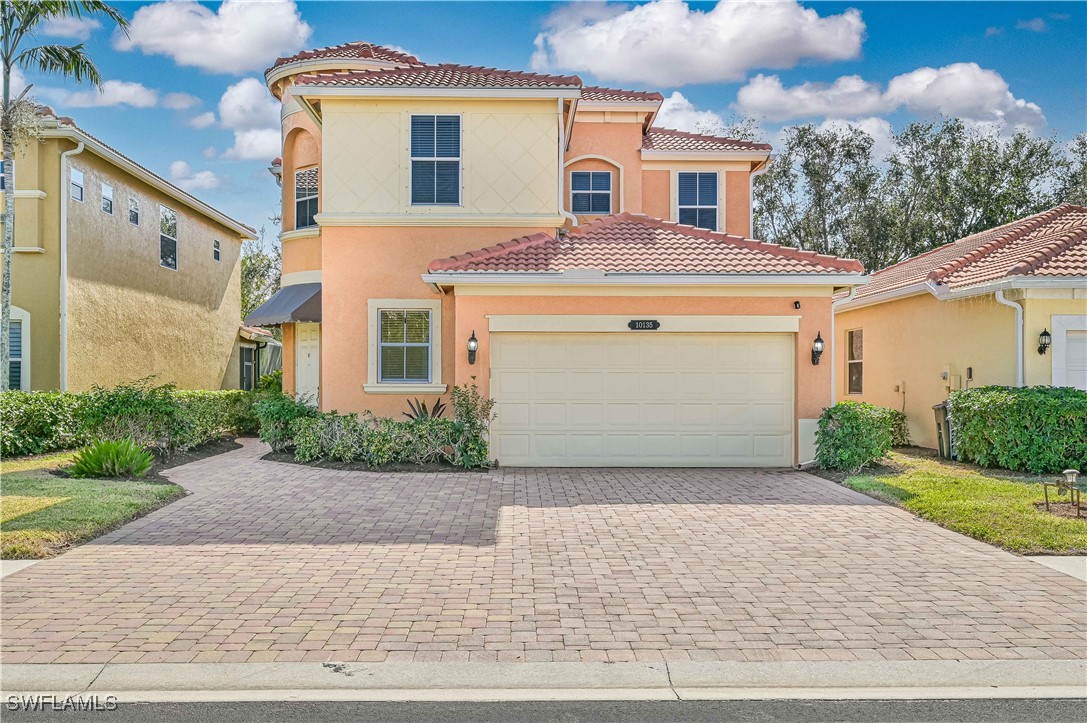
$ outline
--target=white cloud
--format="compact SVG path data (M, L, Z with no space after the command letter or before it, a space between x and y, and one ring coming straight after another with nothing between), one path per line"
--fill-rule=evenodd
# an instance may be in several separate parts
M195 129L202 129L210 127L217 121L214 113L210 111L196 115L190 118L185 121L186 125Z
M99 89L74 91L58 88L41 88L39 92L44 96L63 106L77 108L104 107L125 105L138 108L149 108L157 106L159 102L158 90L150 89L137 82L106 80Z
M224 153L224 157L239 160L268 160L280 154L281 137L280 105L269 93L263 82L255 78L246 78L228 87L222 96L218 107L221 126L234 131L234 145Z
M204 190L217 188L220 184L220 180L214 172L207 170L194 172L188 163L181 159L170 164L169 169L170 179L177 185L186 190Z
M186 110L200 105L202 101L197 97L187 93L179 92L166 93L162 100L163 107L174 110Z
M984 34L986 38L991 37L1000 36L1004 34L1004 28L996 26L987 27Z
M538 35L532 63L536 70L586 71L606 81L675 86L687 84L742 80L750 70L761 68L788 69L805 60L831 61L858 57L866 29L859 10L849 9L841 14L824 17L794 1L762 2L722 0L709 11L692 10L685 2L653 0L647 4L631 7L582 2L564 7L547 19L545 30Z
M1011 127L1041 128L1047 123L1039 105L1014 97L1001 74L972 63L957 63L939 68L924 67L892 78L884 91L877 83L868 82L857 76L845 76L829 84L807 83L785 88L777 76L756 76L737 93L737 108L745 113L760 115L778 121L820 116L845 119L889 113L903 108L922 116L947 115L978 123L1003 123Z
M1038 17L1026 20L1019 20L1016 24L1016 28L1022 30L1026 30L1034 32L1046 32L1048 29L1048 25L1045 19Z
M149 4L137 10L131 21L128 37L119 31L114 35L113 46L120 51L138 49L147 54L166 55L182 66L193 66L209 72L237 74L264 69L278 56L296 52L304 47L312 33L312 28L303 21L296 5L292 0L278 0L267 2L247 2L243 0L227 0L220 5L217 12L190 0Z
M213 146L207 146L201 153L203 157L209 159L216 158L218 155L218 150Z
M11 87L10 89L12 98L17 97L19 92L21 92L27 85L25 76L21 70L15 66L11 67L10 83ZM0 61L0 69L3 69L3 63Z
M691 132L699 132L701 128L724 125L724 120L720 115L712 111L706 110L700 110L678 91L674 91L671 95L664 100L654 122L654 126L670 128Z
M88 39L94 31L102 27L101 23L93 18L59 17L48 21L43 24L42 33L49 36L74 39L84 41Z

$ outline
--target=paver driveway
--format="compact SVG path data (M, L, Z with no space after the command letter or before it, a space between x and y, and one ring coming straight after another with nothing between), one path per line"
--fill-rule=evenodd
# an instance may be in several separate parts
M194 494L92 543L3 580L4 662L133 662L355 660L737 660L1085 658L1087 601L1083 582L950 532L811 475L792 471L508 469L490 473L388 474L331 471L262 461L263 446L248 440L243 449L174 469L169 475Z

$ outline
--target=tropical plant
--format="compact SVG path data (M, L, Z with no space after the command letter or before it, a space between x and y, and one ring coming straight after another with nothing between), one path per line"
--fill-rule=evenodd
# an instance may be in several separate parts
M6 341L9 337L12 290L12 255L14 247L15 214L13 160L16 139L21 132L18 118L33 118L35 114L26 112L28 85L15 99L11 97L11 76L13 68L32 69L44 74L58 75L81 83L85 81L98 88L103 84L100 73L81 43L71 46L55 44L27 45L23 42L33 38L48 22L70 18L77 19L93 15L104 15L127 33L128 23L119 10L99 0L3 0L0 4L0 64L3 76L2 101L0 108L0 129L4 166L4 198L5 204L2 281L0 285L0 340L4 340L0 345L0 392L9 388L9 349Z
M115 440L99 440L83 448L74 456L73 463L67 470L70 476L80 478L119 478L142 477L149 471L153 463L153 455L130 438Z
M843 401L823 410L816 430L817 464L824 469L836 469L855 472L884 457L896 441L902 441L905 434L904 415L898 411L861 402Z
M406 418L413 420L420 420L438 418L442 416L446 408L445 403L440 399L436 400L432 408L428 409L426 402L417 398L413 400L408 400L409 411L403 413Z

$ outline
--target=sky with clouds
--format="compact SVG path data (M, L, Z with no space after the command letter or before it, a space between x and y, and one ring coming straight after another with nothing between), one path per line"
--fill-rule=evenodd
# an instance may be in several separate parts
M28 73L14 81L34 83L33 95L144 165L247 224L262 226L276 210L278 190L267 168L279 147L278 106L263 84L262 73L278 56L356 39L402 48L428 62L447 62L578 74L588 83L661 91L667 98L658 123L692 131L701 123L740 114L755 115L770 134L791 123L858 124L880 139L912 120L959 116L983 128L1019 127L1068 139L1087 128L1087 5L1079 2L763 2L654 0L643 3L244 1L205 3L175 0L164 3L119 3L131 26L127 37L97 20L65 20L46 27L37 42L84 42L106 79L101 91Z

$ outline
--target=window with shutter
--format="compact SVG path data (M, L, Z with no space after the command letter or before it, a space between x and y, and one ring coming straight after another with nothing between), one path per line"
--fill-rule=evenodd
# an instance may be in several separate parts
M412 115L411 120L410 158L411 168L411 204L416 205L460 205L461 165L461 117L456 115Z
M718 174L714 172L680 172L678 176L678 223L689 225L714 231L718 230Z
M9 357L9 389L17 390L22 388L23 352L22 320L10 319L8 341Z

